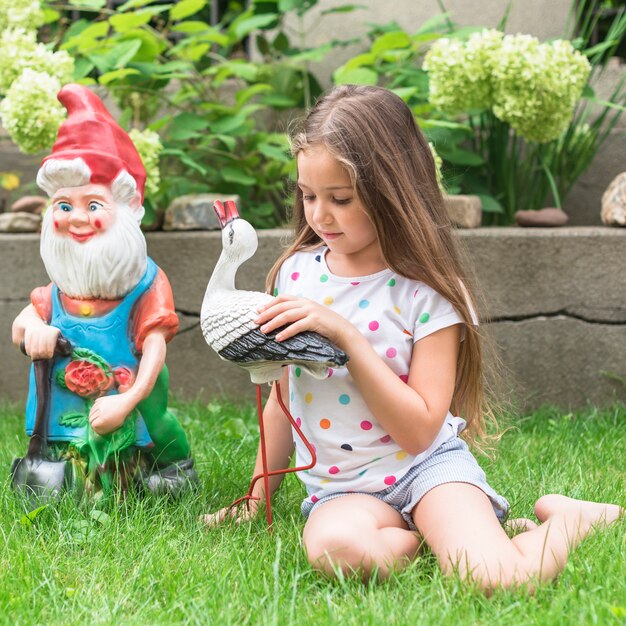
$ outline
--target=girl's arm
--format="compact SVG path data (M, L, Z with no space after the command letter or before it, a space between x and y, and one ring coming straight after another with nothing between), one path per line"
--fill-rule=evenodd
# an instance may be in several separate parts
M456 365L459 351L461 326L457 325L442 329L416 342L414 346L407 385L402 381L375 352L365 337L346 319L329 309L310 300L288 296L281 296L261 309L257 322L263 325L261 330L266 333L285 325L290 325L276 337L280 341L305 330L315 331L328 338L350 355L348 368L366 403L380 424L403 449L412 454L417 454L428 448L439 433L451 404L456 378Z
M289 466L294 448L291 426L278 403L276 385L273 385L268 399L264 408L263 415L268 467L269 471L284 469ZM218 524L231 517L235 517L239 520L248 519L257 513L259 503L265 500L264 482L262 478L256 482L251 496L259 499L249 500L249 509L245 511L225 507L216 513L204 516L204 522L210 526ZM280 382L282 399L285 405L288 406L289 391L288 380L288 369L284 367ZM272 476L269 481L271 495L277 490L282 480L284 474ZM253 477L262 473L262 461L259 443Z

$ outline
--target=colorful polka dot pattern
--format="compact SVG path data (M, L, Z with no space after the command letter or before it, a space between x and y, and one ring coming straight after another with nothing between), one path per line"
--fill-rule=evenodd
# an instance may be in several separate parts
M360 396L349 371L328 369L324 380L317 380L309 375L299 366L292 366L290 398L297 424L304 429L315 449L319 448L316 466L302 477L311 495L310 501L316 502L324 495L338 489L342 491L381 490L396 484L413 459L376 421ZM433 319L450 315L450 305L425 285L388 272L361 279L344 279L334 276L327 266L323 254L302 252L289 259L279 277L275 292L302 295L328 307L350 320L368 340L382 360L404 384L408 384L410 360L414 333L420 337L435 327ZM310 455L296 437L299 454L308 459ZM429 327L420 328L430 322Z

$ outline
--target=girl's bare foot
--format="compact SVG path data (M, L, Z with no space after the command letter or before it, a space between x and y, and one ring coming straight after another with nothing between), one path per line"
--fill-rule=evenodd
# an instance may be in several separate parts
M541 497L536 503L534 508L535 514L542 523L555 514L561 514L573 518L577 518L579 523L589 526L604 527L616 522L620 516L625 515L625 510L614 504L600 503L578 500L557 494L550 494Z
M504 526L506 530L511 532L516 535L520 533L529 531L534 529L539 526L533 521L527 518L516 518L507 521Z

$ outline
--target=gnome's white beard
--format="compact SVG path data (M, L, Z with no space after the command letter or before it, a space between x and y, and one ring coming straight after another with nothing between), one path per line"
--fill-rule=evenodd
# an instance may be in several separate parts
M79 299L121 299L135 287L145 272L147 264L147 250L144 236L135 217L129 207L118 204L113 224L104 232L96 235L87 242L81 243L68 236L60 236L54 231L51 207L47 210L43 220L40 251L47 272L50 278L66 296Z

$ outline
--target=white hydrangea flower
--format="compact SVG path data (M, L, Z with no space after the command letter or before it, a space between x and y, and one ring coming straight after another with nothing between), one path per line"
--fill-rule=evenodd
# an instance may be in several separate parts
M36 42L36 32L22 29L11 29L3 31L0 37L0 93L6 93L13 82L26 68L39 72L45 73L58 78L62 85L72 81L74 70L74 59L65 51L52 52L43 44Z
M146 170L145 196L153 196L158 192L160 183L159 157L163 147L159 135L155 132L149 129L139 130L134 128L128 133L135 146L141 158Z
M549 43L540 43L536 38L525 35L506 35L503 40L500 53L496 57L493 67L494 101L493 112L500 119L508 123L523 138L541 143L557 139L570 123L575 106L588 79L591 67L587 59L572 47L571 42L559 40Z
M423 68L428 71L430 87L430 101L441 110L452 113L474 109L483 109L490 108L492 104L492 70L494 54L500 47L503 35L500 31L485 29L481 32L473 33L465 43L458 40L444 38L437 41L431 48L425 57Z
M0 116L3 125L14 143L25 153L34 153L50 149L54 143L60 126L65 118L65 110L55 97L61 87L60 81L55 77L45 73L26 69L12 84L5 97L0 104Z
M44 22L44 18L40 0L0 0L0 32L8 28L21 28L29 30L37 30Z

